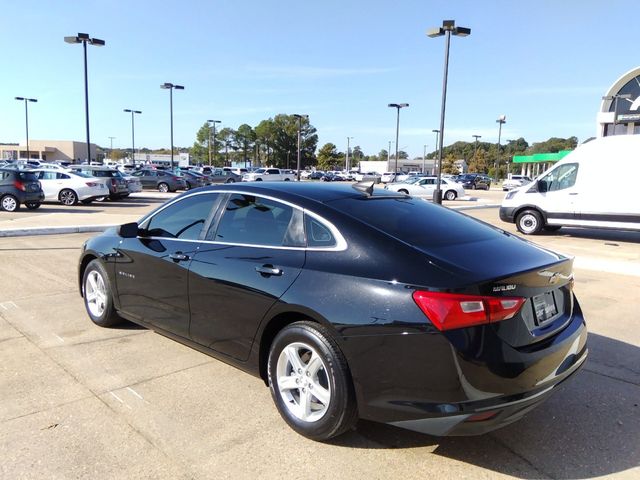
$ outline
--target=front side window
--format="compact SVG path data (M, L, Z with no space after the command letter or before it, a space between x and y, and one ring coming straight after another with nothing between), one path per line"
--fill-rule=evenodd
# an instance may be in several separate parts
M216 231L212 239L219 242L248 245L271 246L304 246L304 229L302 223L302 211L273 200L245 194L232 194L228 201Z
M161 211L151 218L146 227L146 236L193 240L197 240L210 214L218 195L214 193L193 195L178 201L172 204Z
M539 180L539 182L542 187L541 191L557 191L569 188L575 185L579 165L575 163L562 165L552 170L546 175Z

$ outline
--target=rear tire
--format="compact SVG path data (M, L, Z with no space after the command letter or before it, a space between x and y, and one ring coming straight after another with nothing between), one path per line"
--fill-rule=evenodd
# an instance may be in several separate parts
M449 201L452 201L456 199L457 198L457 194L455 191L451 190L445 192L444 198Z
M534 210L526 210L517 215L516 221L517 230L524 234L529 235L535 234L539 233L543 226L543 222L542 217L538 211Z
M0 201L0 209L9 212L14 212L20 208L20 203L16 197L12 195L8 194L4 195Z
M75 205L78 201L77 194L73 190L69 189L63 189L59 194L59 201L64 205L70 206Z
M408 195L409 194L408 190L404 189L399 189L398 191L399 193L403 193Z
M118 316L113 303L113 293L106 270L99 260L93 259L87 266L83 274L82 291L85 307L90 319L97 325L103 327L110 327L122 322L122 318Z
M293 430L310 439L324 441L344 433L352 427L357 419L357 411L353 386L346 359L328 330L321 325L306 321L301 321L289 325L279 332L271 346L267 366L270 390L275 404L281 416Z
M166 193L169 192L169 185L163 182L158 185L158 191L162 193Z
M224 183L235 183L235 179L231 178L230 178Z

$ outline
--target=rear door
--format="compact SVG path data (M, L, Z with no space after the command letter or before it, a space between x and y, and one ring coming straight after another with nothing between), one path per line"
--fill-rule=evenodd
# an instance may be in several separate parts
M299 275L305 260L303 217L302 210L272 199L237 193L229 196L216 229L212 229L194 257L189 272L189 300L191 308L191 338L202 345L240 360L248 359L254 336L264 315L287 290Z
M56 171L38 171L37 174L38 179L41 183L42 189L45 195L45 200L50 201L58 201L58 195L63 186L62 180L58 179Z

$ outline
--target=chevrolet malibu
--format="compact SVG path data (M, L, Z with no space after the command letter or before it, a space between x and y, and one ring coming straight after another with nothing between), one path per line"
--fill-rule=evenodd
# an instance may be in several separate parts
M581 308L573 292L572 260L447 208L395 192L373 189L373 184L342 185L281 182L276 185L264 182L206 187L193 190L171 200L136 223L122 225L85 242L79 262L79 286L90 319L99 326L112 327L126 318L262 378L282 418L297 432L314 440L327 440L352 428L359 417L434 435L468 435L484 433L516 421L551 395L561 383L577 372L587 357L587 332Z

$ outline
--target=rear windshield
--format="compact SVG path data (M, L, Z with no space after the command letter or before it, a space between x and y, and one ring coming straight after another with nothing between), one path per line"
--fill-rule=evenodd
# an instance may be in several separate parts
M29 172L23 172L17 171L16 174L17 178L22 181L26 181L31 182L38 181L38 180L37 176L33 173Z
M357 219L398 239L421 249L426 249L446 245L470 243L491 239L499 235L499 231L491 227L464 215L421 199L411 198L347 198L329 202L329 205Z

